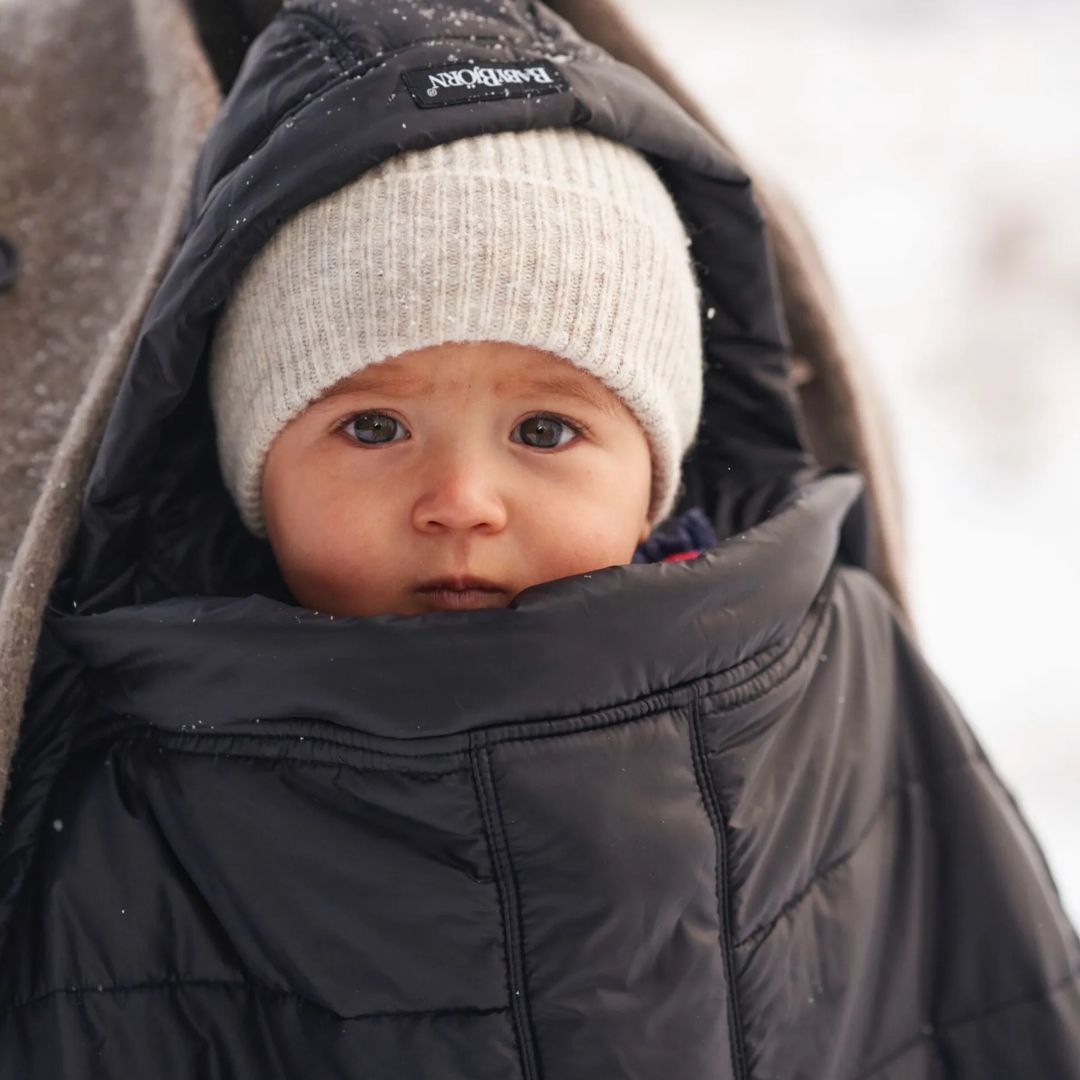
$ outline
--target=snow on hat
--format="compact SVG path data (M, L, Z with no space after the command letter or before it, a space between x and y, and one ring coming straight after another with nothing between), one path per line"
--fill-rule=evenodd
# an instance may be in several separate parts
M686 234L675 205L655 170L638 150L579 128L563 127L482 134L396 155L288 219L246 267L216 326L211 347L209 384L223 478L250 532L265 536L260 492L265 457L278 432L330 387L369 365L418 349L453 341L505 341L553 353L598 378L627 404L650 442L653 475L650 526L669 516L678 492L681 459L694 440L703 400L703 363L699 294Z

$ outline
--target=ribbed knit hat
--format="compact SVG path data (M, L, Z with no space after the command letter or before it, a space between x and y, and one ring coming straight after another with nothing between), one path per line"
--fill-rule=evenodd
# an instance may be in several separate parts
M681 458L693 442L703 400L703 365L699 295L684 228L668 191L644 156L626 145L571 126L482 134L396 155L286 220L245 269L216 326L211 348L209 382L222 474L249 530L265 536L261 499L262 465L273 440L289 421L336 383L371 364L420 348L456 341L504 341L547 351L594 375L623 400L642 426L651 448L653 476L650 525L668 517L677 496Z

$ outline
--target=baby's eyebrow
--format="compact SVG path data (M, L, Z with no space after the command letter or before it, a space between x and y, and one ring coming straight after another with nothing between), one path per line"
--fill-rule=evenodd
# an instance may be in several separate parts
M506 380L496 383L494 389L499 394L526 396L531 393L547 393L576 398L613 417L618 417L622 413L621 402L613 395L605 394L602 387L568 375L552 375Z
M375 370L368 370L340 381L327 389L318 401L323 402L339 396L356 393L385 393L400 396L423 396L431 393L434 388L433 382L415 376Z
M527 396L531 394L554 394L578 399L611 416L617 417L622 414L621 403L615 396L605 394L602 387L592 385L571 375L554 374L546 376L521 377L499 381L493 386L496 393L505 396ZM411 375L370 370L342 381L329 388L318 400L324 402L336 397L352 393L384 393L407 397L430 395L435 389L435 384L430 380Z

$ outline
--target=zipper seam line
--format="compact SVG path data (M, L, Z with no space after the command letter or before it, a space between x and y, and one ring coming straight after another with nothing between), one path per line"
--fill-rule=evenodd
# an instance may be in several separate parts
M716 876L716 889L719 930L719 941L728 987L727 1007L730 1049L735 1080L749 1080L746 1049L744 1043L738 994L732 927L731 892L728 870L728 842L726 822L715 791L704 750L704 742L701 730L699 702L694 701L691 706L689 721L691 752L699 788L715 837L717 857Z
M492 870L500 901L504 934L504 955L508 986L509 1001L518 1047L523 1080L542 1080L537 1059L536 1042L528 1007L523 958L524 942L520 919L520 900L498 804L498 798L490 768L490 751L475 738L472 742L473 775L490 854L493 862Z

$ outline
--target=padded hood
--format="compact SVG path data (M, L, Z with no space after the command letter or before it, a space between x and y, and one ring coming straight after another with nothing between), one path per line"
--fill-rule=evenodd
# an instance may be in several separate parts
M479 1L465 7L370 0L289 4L254 41L198 161L182 243L146 317L90 477L72 556L53 593L53 612L84 614L182 596L265 596L291 604L268 544L246 532L221 480L206 387L206 357L215 319L244 267L286 218L396 153L486 132L577 125L645 153L671 194L687 229L701 290L706 359L705 400L697 443L684 464L685 490L673 516L701 506L723 538L756 524L795 489L795 477L811 467L788 370L786 335L761 215L746 176L717 141L643 73L608 56L540 3ZM430 108L418 89L429 69L451 73L446 83L470 80L453 72L500 65L541 66L551 81L538 91L451 88L449 103Z

